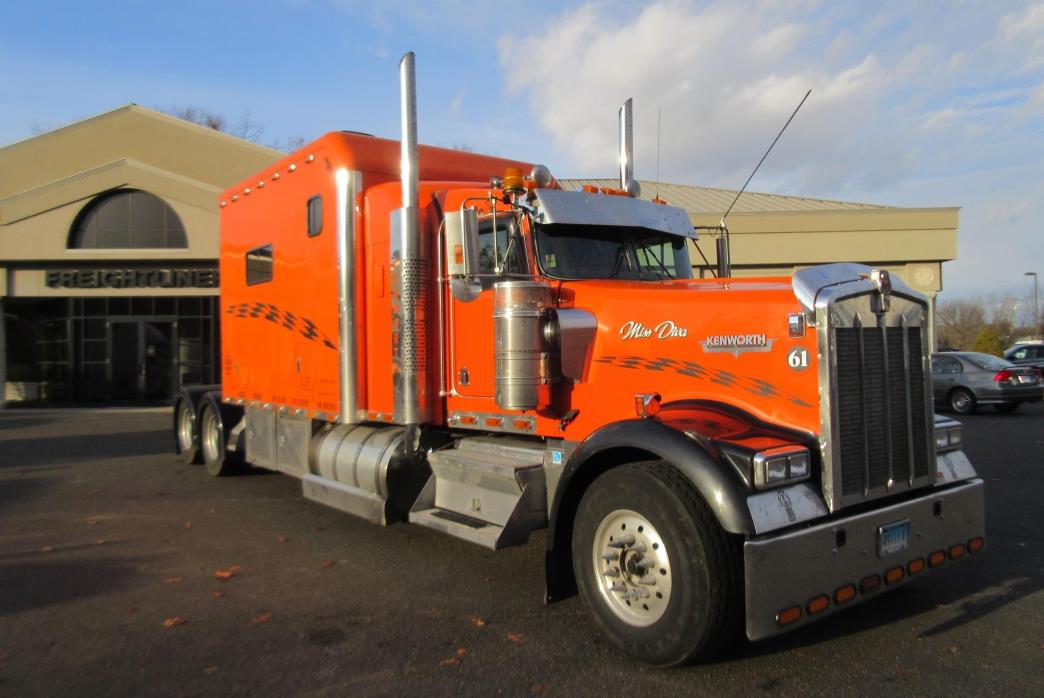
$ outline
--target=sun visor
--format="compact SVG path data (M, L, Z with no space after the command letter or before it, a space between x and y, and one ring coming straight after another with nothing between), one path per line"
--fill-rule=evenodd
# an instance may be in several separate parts
M588 225L643 228L693 239L698 238L687 213L684 209L623 196L547 189L536 189L536 222L543 224Z

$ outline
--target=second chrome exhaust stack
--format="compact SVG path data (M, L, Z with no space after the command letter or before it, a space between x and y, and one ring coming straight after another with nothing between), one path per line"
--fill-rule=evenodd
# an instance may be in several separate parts
M633 129L632 99L628 98L619 110L619 137L620 149L619 153L620 175L620 188L625 191L632 197L637 198L641 192L640 184L634 178Z

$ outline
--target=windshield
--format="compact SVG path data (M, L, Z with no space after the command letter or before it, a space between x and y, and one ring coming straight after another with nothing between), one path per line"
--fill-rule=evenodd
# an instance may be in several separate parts
M653 280L692 278L692 272L685 238L642 228L627 227L560 224L536 225L536 250L541 270L549 277L561 279L608 279Z

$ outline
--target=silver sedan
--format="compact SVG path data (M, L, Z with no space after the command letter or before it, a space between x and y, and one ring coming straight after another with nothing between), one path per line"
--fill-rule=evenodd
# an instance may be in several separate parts
M1024 402L1038 402L1044 395L1040 374L1037 368L1016 366L1010 362L992 355L974 352L946 352L932 355L932 376L934 400L937 406L946 407L959 414L969 414L975 411L979 405L993 405L998 412L1013 412Z

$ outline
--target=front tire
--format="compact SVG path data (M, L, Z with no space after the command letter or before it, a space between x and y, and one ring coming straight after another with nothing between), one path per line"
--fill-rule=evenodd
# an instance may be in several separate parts
M656 461L618 466L599 477L583 495L575 520L572 544L573 565L581 596L593 618L614 644L643 661L660 666L672 666L707 657L731 643L742 614L741 578L736 545L718 524L689 481L664 462Z
M966 415L974 413L977 407L977 402L973 394L965 388L957 388L950 393L949 400L951 409L957 414Z

